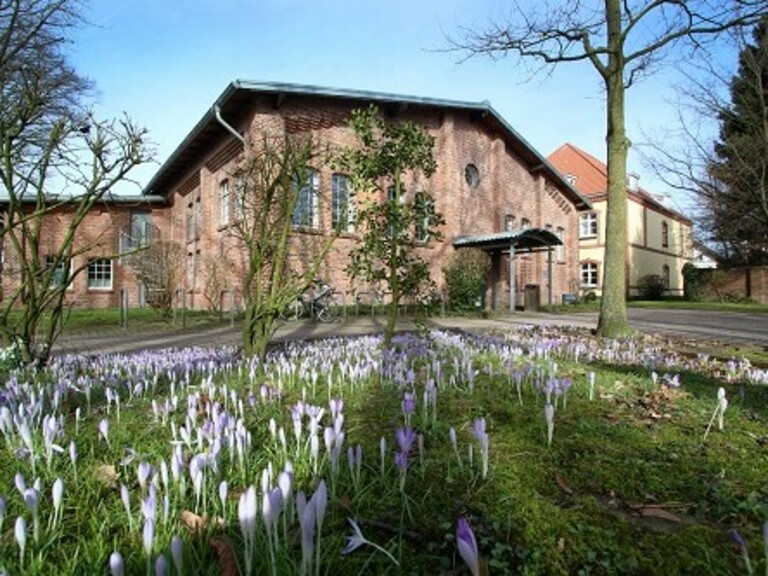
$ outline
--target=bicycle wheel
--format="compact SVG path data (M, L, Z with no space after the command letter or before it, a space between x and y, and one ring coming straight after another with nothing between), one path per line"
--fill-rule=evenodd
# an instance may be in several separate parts
M296 320L302 316L304 312L304 306L301 300L297 299L289 303L281 313L281 319L290 321Z
M333 293L328 295L324 300L321 307L316 310L316 315L319 321L324 322L335 322L341 320L343 312L343 302L338 293Z

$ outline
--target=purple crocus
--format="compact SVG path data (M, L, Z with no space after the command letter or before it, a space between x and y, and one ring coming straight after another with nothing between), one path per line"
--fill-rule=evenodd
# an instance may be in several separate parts
M730 529L728 533L731 540L739 549L742 557L745 563L748 575L753 573L747 545L740 533L733 529Z
M479 576L480 572L480 561L475 536L466 518L460 517L457 523L457 529L456 536L457 546L459 553L469 568L473 576Z

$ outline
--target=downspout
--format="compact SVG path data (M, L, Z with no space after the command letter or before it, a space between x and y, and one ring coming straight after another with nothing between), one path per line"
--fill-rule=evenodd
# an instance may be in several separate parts
M221 110L219 105L215 104L212 108L216 119L226 130L236 137L239 141L245 145L245 138L233 127L224 120L221 114Z

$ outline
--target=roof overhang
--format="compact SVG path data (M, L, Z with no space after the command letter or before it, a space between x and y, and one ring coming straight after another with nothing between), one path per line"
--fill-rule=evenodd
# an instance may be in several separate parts
M562 240L551 231L540 228L530 228L483 235L464 235L454 238L453 243L454 248L476 248L488 252L498 252L507 251L512 247L517 252L532 252L546 250L553 246L563 245Z

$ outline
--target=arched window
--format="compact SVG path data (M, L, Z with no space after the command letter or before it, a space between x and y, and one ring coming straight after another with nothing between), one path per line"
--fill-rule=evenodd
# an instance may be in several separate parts
M667 222L663 221L661 225L661 237L662 247L669 247L669 227Z
M663 265L662 270L662 277L664 286L666 290L669 290L670 286L670 267L667 265Z

